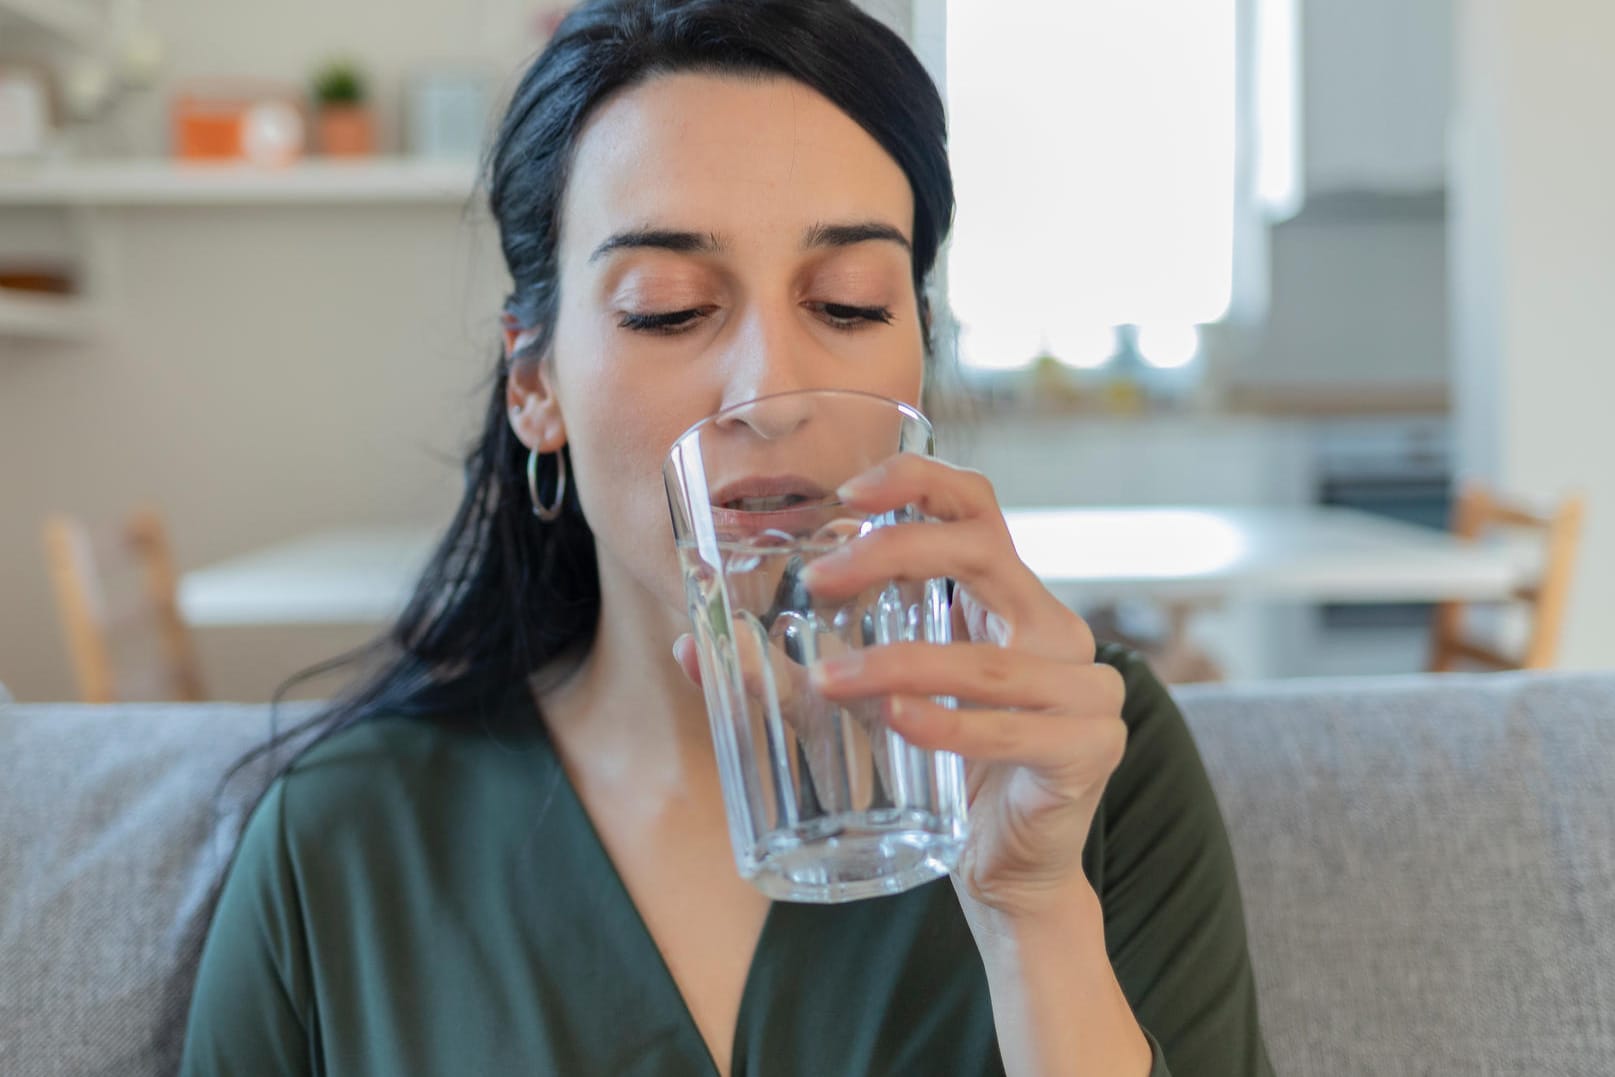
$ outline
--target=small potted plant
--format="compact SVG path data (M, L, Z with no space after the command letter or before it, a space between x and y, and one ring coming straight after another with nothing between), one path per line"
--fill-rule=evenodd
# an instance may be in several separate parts
M371 155L375 149L374 113L368 104L366 82L356 64L349 61L332 61L319 70L314 80L313 88L316 110L316 132L320 152L328 156L350 157Z

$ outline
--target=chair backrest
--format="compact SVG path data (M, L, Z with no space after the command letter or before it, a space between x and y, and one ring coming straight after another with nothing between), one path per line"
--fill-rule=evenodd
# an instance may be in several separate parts
M177 582L165 526L157 512L145 508L132 513L113 535L101 538L81 520L55 513L45 520L43 536L48 567L81 700L96 703L142 699L199 701L205 698L194 642L177 606ZM121 661L124 640L131 640L153 656L143 668L126 669ZM114 585L133 576L133 590L124 595Z
M1465 624L1465 602L1445 602L1438 605L1433 619L1429 666L1431 672L1450 672L1467 664L1499 670L1551 668L1556 662L1585 510L1585 497L1578 493L1563 499L1550 514L1538 514L1502 499L1475 483L1464 485L1454 505L1451 528L1455 536L1476 542L1501 529L1521 529L1541 533L1543 546L1541 570L1535 582L1517 589L1513 597L1529 611L1529 626L1523 654L1505 654L1494 645L1469 637Z

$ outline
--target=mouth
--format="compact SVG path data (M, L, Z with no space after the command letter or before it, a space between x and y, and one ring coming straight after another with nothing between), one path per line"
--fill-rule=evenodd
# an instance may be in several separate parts
M723 485L711 496L711 503L715 509L731 512L758 514L786 512L806 507L818 507L834 502L833 495L811 480L792 475L749 477Z
M838 513L841 503L834 493L807 479L793 475L751 477L717 487L711 499L711 517L721 536L737 539L752 539L765 533L781 536L803 537L815 533L828 517Z

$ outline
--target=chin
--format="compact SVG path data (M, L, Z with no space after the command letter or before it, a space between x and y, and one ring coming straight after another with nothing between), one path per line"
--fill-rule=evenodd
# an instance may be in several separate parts
M596 538L602 589L605 596L619 598L639 611L639 616L653 616L664 611L671 622L676 622L681 632L686 630L687 615L682 574L668 524L663 524L661 530L667 531L665 545L656 541L657 530L640 519L619 524L616 533L641 537L627 547L603 544L597 531Z

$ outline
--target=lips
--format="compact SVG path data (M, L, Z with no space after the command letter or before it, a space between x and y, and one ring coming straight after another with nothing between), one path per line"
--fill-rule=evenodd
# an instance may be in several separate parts
M775 512L812 502L822 503L830 499L828 493L824 488L810 480L796 475L778 475L774 476L750 476L725 484L717 489L710 498L713 507L735 512Z
M797 475L776 475L772 476L750 476L722 485L710 496L712 517L722 531L753 535L766 529L794 533L805 530L810 532L824 516L827 509L840 504L834 495L813 481Z

